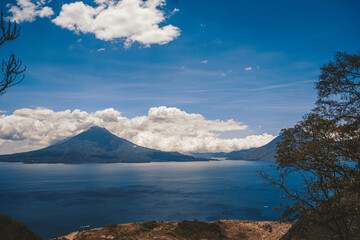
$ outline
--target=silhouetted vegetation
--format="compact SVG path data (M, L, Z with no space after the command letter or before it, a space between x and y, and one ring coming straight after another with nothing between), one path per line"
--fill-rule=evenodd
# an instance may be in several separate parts
M338 233L334 231L329 231L329 227L335 229L339 227L341 231L346 233L347 239L359 239L360 233L360 220L359 216L354 216L351 218L349 218L349 212L355 210L354 214L356 214L356 209L353 208L354 206L359 205L360 199L358 195L348 193L343 196L343 203L341 212L337 211L332 212L332 209L327 213L324 212L323 205L327 206L328 204L321 203L319 207L319 212L323 214L320 215L316 212L310 211L306 213L305 217L302 217L296 222L293 225L285 235L280 240L294 240L307 239L316 240L331 239L335 240L338 239L342 239L342 236ZM345 221L341 218L343 217L351 221ZM339 215L342 212L346 214L343 216Z
M106 225L104 225L103 228L106 229L112 230L118 228L118 224L114 223Z
M2 59L2 72L4 76L0 83L0 95L4 94L7 89L20 83L24 79L24 75L20 78L17 76L21 74L26 70L26 67L22 65L22 61L16 58L14 54L11 54L8 60ZM0 42L0 46L4 44L7 41L15 40L19 37L20 33L20 27L18 27L16 23L12 24L10 21L6 22L4 20L3 14L1 11L0 27L1 31Z
M10 216L4 215L0 215L0 239L13 240L42 240L43 238L36 233L34 232L23 223L18 221L13 220Z
M228 239L226 235L225 236L223 230L221 227L222 223L221 222L213 223L203 222L195 220L196 221L188 221L184 220L184 221L179 223L177 228L175 230L176 233L181 236L186 238L187 239L220 239Z
M317 233L324 232L333 239L356 239L360 234L359 224L360 216L360 75L360 53L352 54L337 52L333 60L321 67L321 74L316 85L318 96L315 109L310 113L304 116L303 120L291 128L283 129L281 133L282 138L277 147L275 158L279 174L278 178L274 178L263 172L259 172L272 183L277 186L285 192L285 197L293 201L285 206L285 210L281 216L281 220L295 220L300 219L294 227L293 233L299 233L295 239L301 239L301 236L310 236L314 240ZM296 174L302 178L302 187L294 189L288 186L287 179Z
M161 225L159 224L161 223L157 223L159 222L152 220L154 221L150 221L142 223L142 226L146 228L151 230Z

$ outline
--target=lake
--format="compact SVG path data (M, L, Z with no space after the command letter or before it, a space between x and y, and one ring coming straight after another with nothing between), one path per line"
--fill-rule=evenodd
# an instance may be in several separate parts
M270 162L250 161L228 161L194 162L172 162L129 164L124 163L106 164L42 164L0 163L0 214L9 214L16 220L22 221L41 235L47 238L64 235L87 225L93 228L113 223L141 222L150 220L165 221L199 220L210 221L225 219L256 220L276 220L280 212L272 212L272 207L277 206L280 200L278 191L273 187L264 187L266 181L256 174L256 170L264 168L269 172L274 172L269 168Z

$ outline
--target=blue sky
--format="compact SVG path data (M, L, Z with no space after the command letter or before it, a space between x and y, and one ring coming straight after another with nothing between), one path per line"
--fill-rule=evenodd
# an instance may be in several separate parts
M302 115L311 109L316 98L314 83L318 78L320 66L330 60L336 51L346 51L353 52L360 49L360 2L355 0L335 1L331 0L321 1L294 0L280 1L199 0L195 1L175 0L166 0L166 5L156 8L166 16L159 26L171 25L179 29L180 35L165 44L143 44L135 40L130 47L124 47L124 38L116 38L109 41L102 40L91 33L76 33L55 24L51 21L58 16L63 5L74 1L61 1L43 2L55 12L49 17L36 17L33 22L21 21L21 36L17 40L5 43L0 49L0 56L6 58L12 52L21 58L27 68L25 80L19 85L9 89L0 99L0 109L11 115L16 109L40 107L59 111L80 109L89 113L109 108L122 112L122 116L129 118L146 115L151 107L163 106L176 108L189 113L201 114L205 119L222 120L233 119L248 126L246 130L221 132L221 138L243 137L253 134L262 134L266 133L277 136L281 128L290 127L300 120ZM6 16L13 16L8 11L11 6L17 6L17 1L1 1L0 5ZM93 7L99 6L92 1L83 1L83 3Z

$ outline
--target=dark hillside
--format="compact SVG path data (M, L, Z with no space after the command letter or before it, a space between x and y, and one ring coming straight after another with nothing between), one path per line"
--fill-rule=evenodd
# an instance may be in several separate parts
M278 137L277 137L267 144L261 147L248 149L246 150L235 151L228 153L221 152L217 153L191 153L192 156L204 158L224 158L230 160L248 160L269 161L275 161L274 157L276 149L277 143L282 139L279 135Z
M274 161L275 159L274 157L276 149L277 143L281 140L281 136L277 137L269 143L261 147L249 149L248 150L236 151L229 153L227 159L232 160L253 160L270 161Z
M42 240L43 238L36 233L34 232L23 223L18 221L13 220L10 216L6 215L0 215L0 239L3 240Z

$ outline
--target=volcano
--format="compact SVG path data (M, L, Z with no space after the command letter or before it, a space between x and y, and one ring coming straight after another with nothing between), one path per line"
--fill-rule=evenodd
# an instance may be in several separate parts
M207 161L211 159L200 158L184 155L177 152L168 152L142 147L126 140L118 137L111 133L105 128L94 126L88 130L66 140L61 142L39 150L0 156L0 162L7 162L40 163L115 163L119 162L128 163L161 162L177 161L175 162L194 161Z

